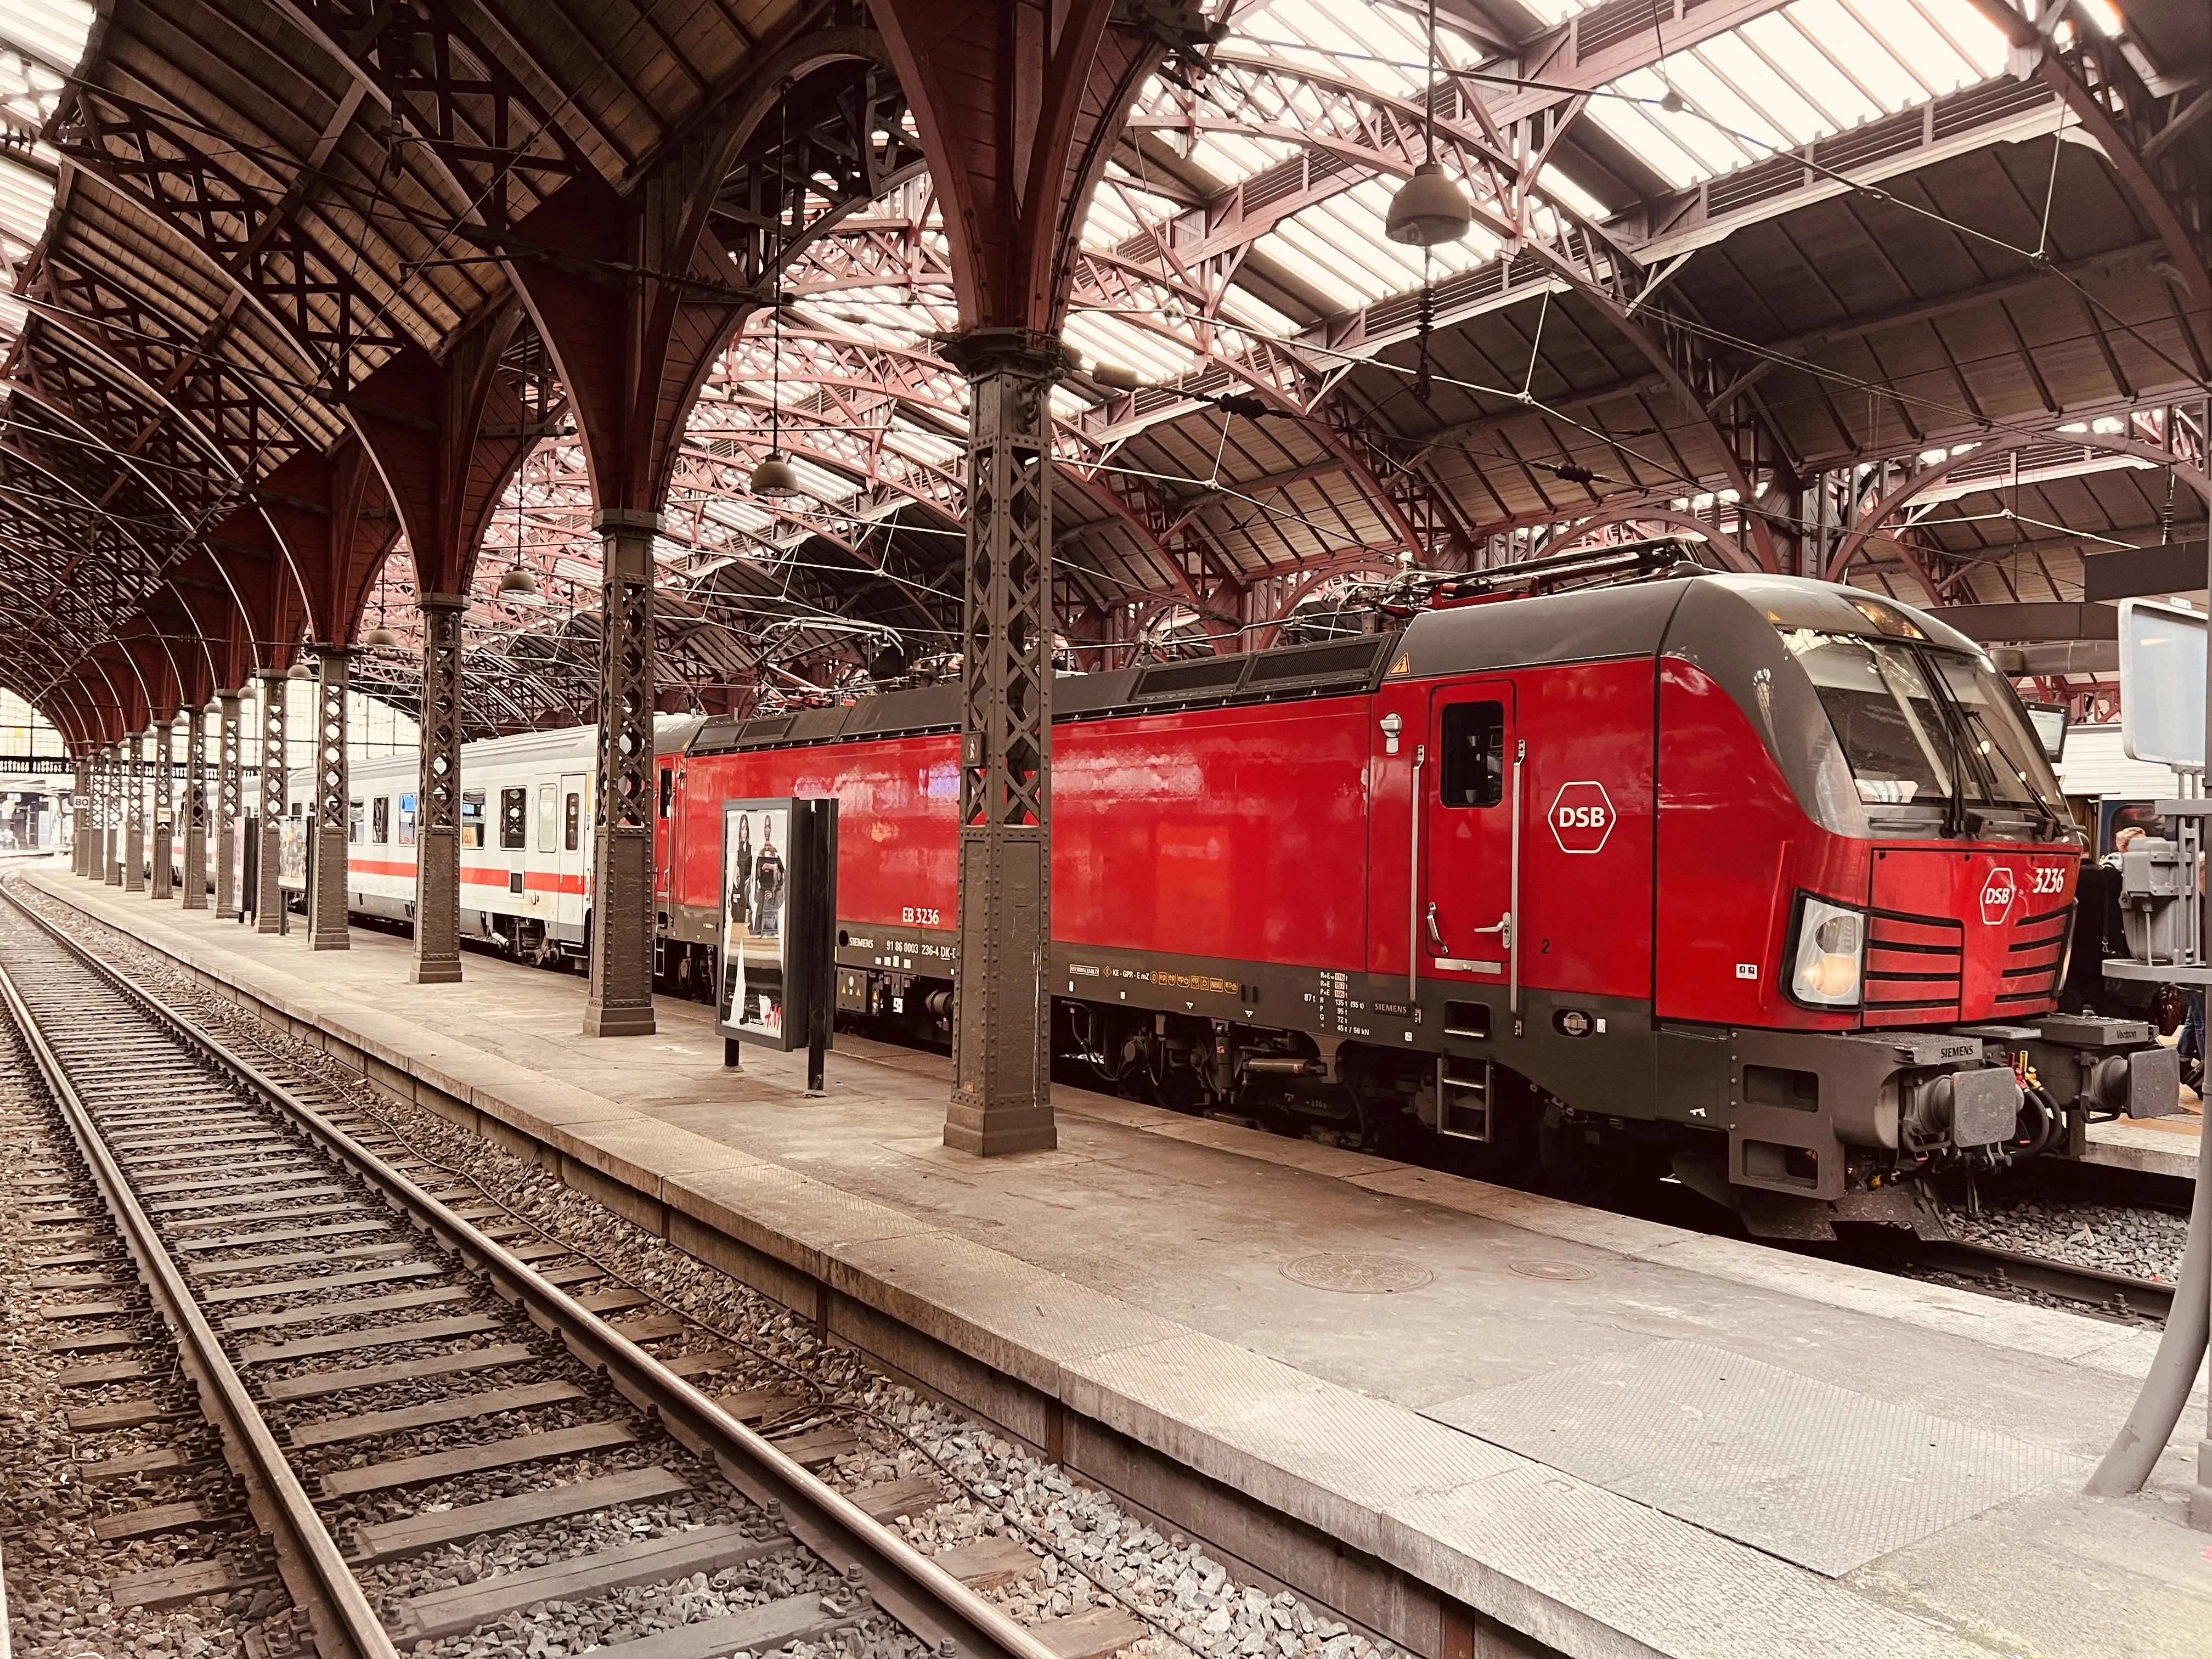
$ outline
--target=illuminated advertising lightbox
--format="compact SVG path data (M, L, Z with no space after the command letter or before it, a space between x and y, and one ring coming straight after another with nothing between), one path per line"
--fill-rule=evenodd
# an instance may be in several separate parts
M783 1050L808 1046L813 999L831 994L830 936L836 914L835 800L786 798L723 802L720 950L722 981L718 999L718 1030L725 1036Z

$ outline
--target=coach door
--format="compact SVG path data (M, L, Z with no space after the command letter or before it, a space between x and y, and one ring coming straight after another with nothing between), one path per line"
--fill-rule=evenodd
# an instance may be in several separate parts
M556 915L572 926L580 926L582 917L581 896L586 890L586 866L588 855L589 833L586 809L586 776L580 774L562 776L557 786L554 866L560 898Z
M1464 682L1433 692L1425 755L1418 757L1423 884L1414 921L1423 975L1460 975L1518 988L1514 953L1518 851L1515 830L1520 775L1511 682Z

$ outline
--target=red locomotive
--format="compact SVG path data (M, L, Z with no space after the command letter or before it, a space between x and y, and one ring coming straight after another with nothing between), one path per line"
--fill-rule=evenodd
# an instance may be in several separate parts
M2079 1145L2091 1116L2172 1110L2179 1072L2144 1024L2053 1014L2069 944L2081 843L2028 719L1979 647L1931 617L1860 591L1802 580L1674 570L1650 580L1519 596L1473 578L1392 633L1058 679L1054 706L1053 1026L1062 1061L1142 1097L1379 1147L1441 1142L1482 1170L1541 1158L1556 1169L1673 1171L1768 1228L1818 1232L1830 1215L1896 1217L1899 1187L1928 1170ZM681 985L714 983L721 800L833 793L841 799L839 1010L941 1033L955 981L957 694L947 687L892 692L833 708L705 723L663 766L659 874L665 969ZM1519 566L1498 575L1540 587L1546 573Z

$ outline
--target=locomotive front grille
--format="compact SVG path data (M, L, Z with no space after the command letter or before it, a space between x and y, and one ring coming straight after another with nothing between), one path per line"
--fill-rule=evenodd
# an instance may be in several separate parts
M1964 926L1956 920L1875 911L1869 913L1863 1004L1866 1018L1888 1024L1944 1024L1960 1019L1964 954Z
M2016 926L2007 946L2002 981L1996 1001L2002 1006L2048 1002L2057 995L2074 912L2070 907L2024 918Z

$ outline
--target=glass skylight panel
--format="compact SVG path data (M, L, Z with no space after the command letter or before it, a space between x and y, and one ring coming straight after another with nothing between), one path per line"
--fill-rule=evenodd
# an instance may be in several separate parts
M1271 337L1284 338L1297 332L1299 326L1294 320L1244 288L1233 285L1227 289L1218 307L1222 318Z
M1893 51L1870 33L1859 19L1837 0L1800 0L1783 13L1754 20L1744 27L1745 35L1787 64L1786 49L1780 42L1785 33L1825 58L1845 67L1850 76L1877 100L1885 112L1893 112L1926 99L1930 91Z
M1538 185L1544 194L1566 209L1590 221L1601 222L1609 216L1606 206L1555 164L1547 164L1538 174Z
M1194 349L1179 346L1153 331L1119 316L1097 312L1078 312L1071 316L1062 335L1067 343L1091 359L1128 368L1146 380L1164 382L1177 380L1197 368L1198 357Z
M1787 50L1780 54L1754 47L1747 38L1733 34L1717 38L1684 57L1678 88L1709 116L1725 125L1782 149L1807 143L1856 119L1883 114L1801 35L1790 30L1780 39Z
M1518 0L1519 5L1548 27L1555 26L1569 18L1590 9L1598 0Z
M1589 115L1678 189L1999 74L2007 55L2003 39L1967 0L1796 0L1795 3L1620 78L1607 88L1647 102L1602 97L1591 101ZM1673 113L1656 106L1671 89L1689 106Z
M885 447L927 465L942 470L951 468L964 456L964 446L947 437L902 424L895 425L887 432L883 441Z
M0 16L0 36L15 42L47 63L66 70L74 69L82 59L94 16L94 8L82 0L8 0L3 18Z

